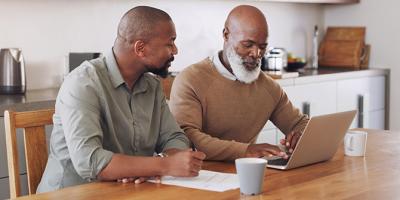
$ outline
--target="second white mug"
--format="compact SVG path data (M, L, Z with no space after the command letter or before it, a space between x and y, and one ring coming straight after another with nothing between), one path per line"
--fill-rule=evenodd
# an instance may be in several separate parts
M344 151L345 155L350 156L365 156L367 140L367 132L363 131L350 131L346 133L344 140Z

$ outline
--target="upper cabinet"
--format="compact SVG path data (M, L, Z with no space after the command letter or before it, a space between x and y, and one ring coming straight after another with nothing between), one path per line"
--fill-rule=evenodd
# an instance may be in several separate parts
M359 0L260 0L258 1L275 2L285 2L302 3L312 3L329 4L351 4L358 3L361 1Z

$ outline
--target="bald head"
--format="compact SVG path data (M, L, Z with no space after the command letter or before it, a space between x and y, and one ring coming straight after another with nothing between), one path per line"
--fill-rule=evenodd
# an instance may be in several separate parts
M268 34L268 28L266 19L263 13L255 7L247 5L242 5L234 8L228 15L223 32L224 44L221 60L223 64L230 72L234 74L239 81L246 83L250 83L257 79L260 72L260 67L261 59L266 51Z
M257 8L252 6L246 5L241 5L236 7L229 13L229 14L225 23L225 28L227 28L231 33L252 32L265 32L266 35L268 35L268 27L266 19L263 13Z
M123 40L129 42L127 43L132 43L137 40L142 40L147 41L158 35L158 33L156 28L158 24L164 22L168 21L172 21L170 16L165 12L159 9L147 6L137 6L125 13L121 19L118 27L117 40Z

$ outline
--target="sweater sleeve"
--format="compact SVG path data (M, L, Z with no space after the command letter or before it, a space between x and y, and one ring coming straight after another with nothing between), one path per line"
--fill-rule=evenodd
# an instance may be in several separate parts
M287 95L280 86L276 83L274 83L276 89L270 90L276 94L270 94L276 98L276 104L275 108L270 117L270 121L286 135L292 131L297 131L302 132L309 121L309 117L306 115L301 113L299 109L293 106Z
M240 157L244 157L249 144L239 142L232 140L223 140L219 138L211 136L211 134L205 133L203 130L203 120L202 112L204 108L202 104L202 93L205 89L200 87L205 87L209 84L199 83L200 80L195 80L196 76L190 76L190 73L181 72L175 79L171 91L169 106L178 123L188 137L194 144L197 149L205 153L207 160L233 160Z

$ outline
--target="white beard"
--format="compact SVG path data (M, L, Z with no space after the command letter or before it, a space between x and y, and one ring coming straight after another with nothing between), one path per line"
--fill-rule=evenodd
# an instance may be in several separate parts
M259 76L261 69L261 62L259 62L258 66L254 69L250 71L246 69L246 68L243 64L244 62L242 58L237 54L232 46L231 46L227 48L227 58L228 60L233 73L239 81L244 83L249 84L255 81Z

